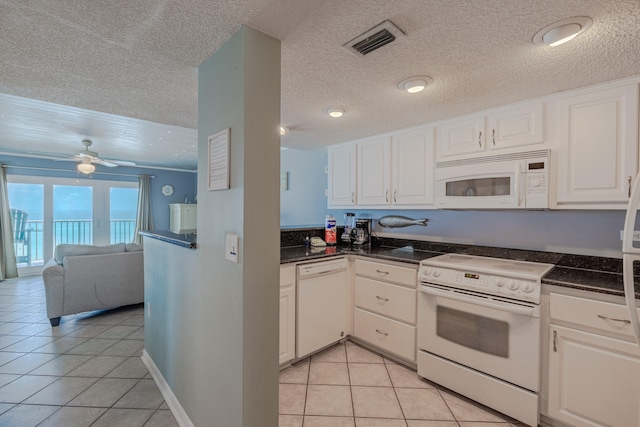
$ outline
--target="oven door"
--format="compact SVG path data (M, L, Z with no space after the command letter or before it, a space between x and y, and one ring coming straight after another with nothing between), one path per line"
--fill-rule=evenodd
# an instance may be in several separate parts
M539 367L540 333L539 305L522 303L516 303L466 291L462 292L437 285L422 283L420 287L418 318L418 349L422 350L535 392L539 390Z
M525 162L517 160L513 161L494 162L460 166L437 168L435 181L436 189L436 204L438 208L459 209L520 209L525 207L523 187L526 179L526 175L523 170Z

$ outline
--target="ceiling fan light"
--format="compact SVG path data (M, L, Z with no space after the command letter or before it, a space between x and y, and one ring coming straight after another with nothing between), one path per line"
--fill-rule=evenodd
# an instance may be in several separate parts
M95 169L96 169L94 165L90 163L82 162L77 165L77 170L82 173L87 174L89 174L95 171Z

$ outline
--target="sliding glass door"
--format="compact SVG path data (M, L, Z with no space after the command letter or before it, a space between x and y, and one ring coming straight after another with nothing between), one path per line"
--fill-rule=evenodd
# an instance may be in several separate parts
M133 239L137 206L138 186L137 182L111 181L8 175L9 203L14 211L20 210L26 215L24 240L19 233L14 233L14 237L19 273L23 275L39 272L46 261L53 257L55 247L59 244L80 244L103 245L114 243L130 243Z
M93 211L94 199L92 186L76 185L53 185L53 219L54 245L63 244L83 244L92 245L94 240L93 231L94 216Z

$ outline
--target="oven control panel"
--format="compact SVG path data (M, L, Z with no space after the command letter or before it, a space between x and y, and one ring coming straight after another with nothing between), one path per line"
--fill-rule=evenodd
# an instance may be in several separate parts
M540 299L540 282L531 280L470 271L422 265L419 272L418 280L422 282L428 282L452 287L462 289L467 289L482 293L501 296L518 300L539 303Z

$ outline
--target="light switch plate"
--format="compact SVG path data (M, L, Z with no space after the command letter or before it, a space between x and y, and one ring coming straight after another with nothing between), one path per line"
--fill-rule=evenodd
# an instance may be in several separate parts
M225 257L228 260L236 263L238 262L238 258L239 238L237 234L228 233L226 234Z

